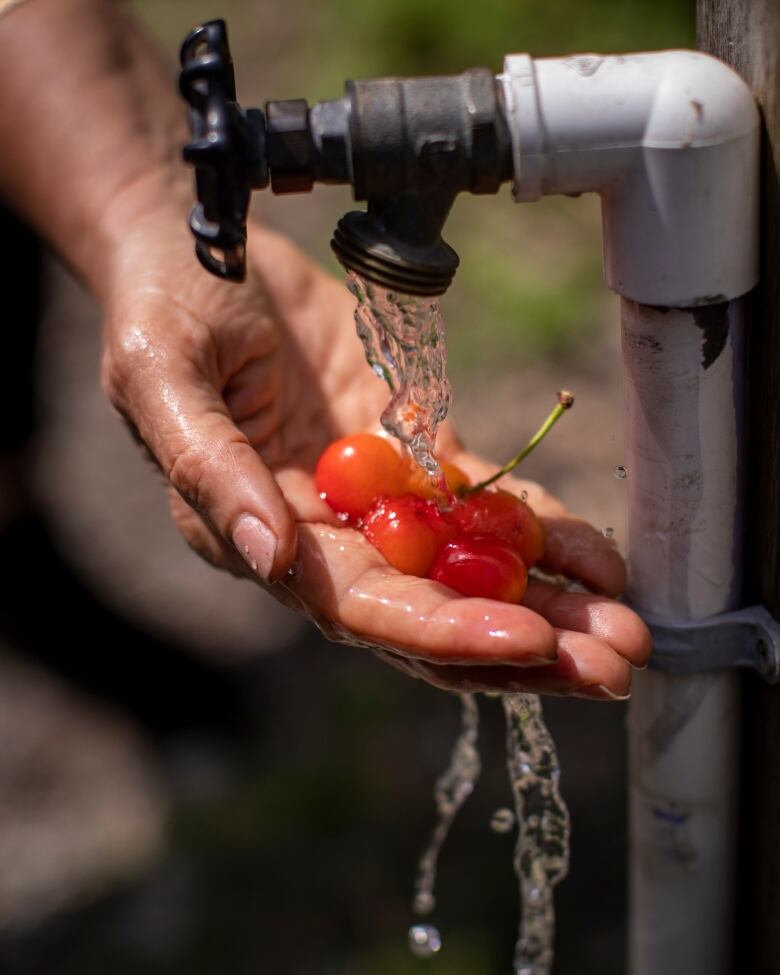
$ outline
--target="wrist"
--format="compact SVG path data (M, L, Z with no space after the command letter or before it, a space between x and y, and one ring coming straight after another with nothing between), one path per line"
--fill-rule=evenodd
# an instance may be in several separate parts
M0 144L0 192L50 242L99 297L103 295L109 270L135 220L166 211L186 214L192 179L179 155L186 137L185 106L175 93L173 76L120 0L37 0L23 4L11 16L0 18L0 39L5 53L0 66Z
M98 231L91 235L85 246L80 269L88 285L97 298L104 303L118 286L127 284L128 277L140 272L142 268L168 267L178 252L192 255L193 243L188 227L188 217L194 198L191 174L182 166L159 167L137 176L114 192L93 222Z

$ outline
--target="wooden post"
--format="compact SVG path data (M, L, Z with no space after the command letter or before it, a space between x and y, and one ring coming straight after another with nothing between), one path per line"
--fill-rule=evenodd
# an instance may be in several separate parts
M749 535L748 562L752 575L748 582L752 601L765 603L777 620L780 615L780 182L780 0L697 0L697 45L733 66L752 87L763 113L761 282L753 303L749 343L748 529ZM734 970L752 975L776 975L780 970L780 687L768 687L752 674L744 678L744 732L740 867L738 956Z

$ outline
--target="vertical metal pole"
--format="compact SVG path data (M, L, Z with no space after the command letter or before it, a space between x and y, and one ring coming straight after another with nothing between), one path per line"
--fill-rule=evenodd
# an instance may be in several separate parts
M742 605L742 476L745 302L741 300L689 309L649 307L621 300L626 384L630 599L636 608L672 623L701 618ZM629 722L631 869L629 950L631 975L731 975L734 927L739 735L739 682L736 673L724 671L682 677L650 670L636 681Z

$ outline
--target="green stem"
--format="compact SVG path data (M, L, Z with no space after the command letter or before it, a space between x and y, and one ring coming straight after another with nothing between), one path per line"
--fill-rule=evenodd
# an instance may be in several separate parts
M558 394L558 403L539 429L520 453L501 468L492 476L476 485L466 488L463 493L466 497L491 485L501 478L515 469L535 448L546 436L561 416L573 406L574 398L570 392L561 390Z

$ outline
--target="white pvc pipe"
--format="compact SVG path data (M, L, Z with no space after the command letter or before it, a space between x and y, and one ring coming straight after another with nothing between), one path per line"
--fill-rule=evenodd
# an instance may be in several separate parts
M649 670L635 682L629 715L630 817L630 917L628 958L630 975L735 975L734 942L736 902L736 865L738 812L739 676L736 670L682 677Z
M741 480L744 308L738 300L755 286L758 276L758 176L759 116L748 86L725 64L699 52L673 51L621 56L586 55L537 61L524 54L508 56L501 79L513 150L515 200L536 200L541 194L599 192L603 203L605 281L621 295L628 407L627 440L630 600L636 608L668 624L702 618L742 605ZM631 975L731 975L733 962L739 704L736 673L726 671L679 676L650 671L637 681L630 718L631 810Z
M742 605L742 406L744 398L744 301L699 310L655 309L624 300L621 307L627 408L626 462L629 509L630 601L638 610L670 622L704 618ZM739 679L735 670L680 676L650 670L636 681L629 719L631 860L630 973L637 975L729 975L733 970L739 738Z

